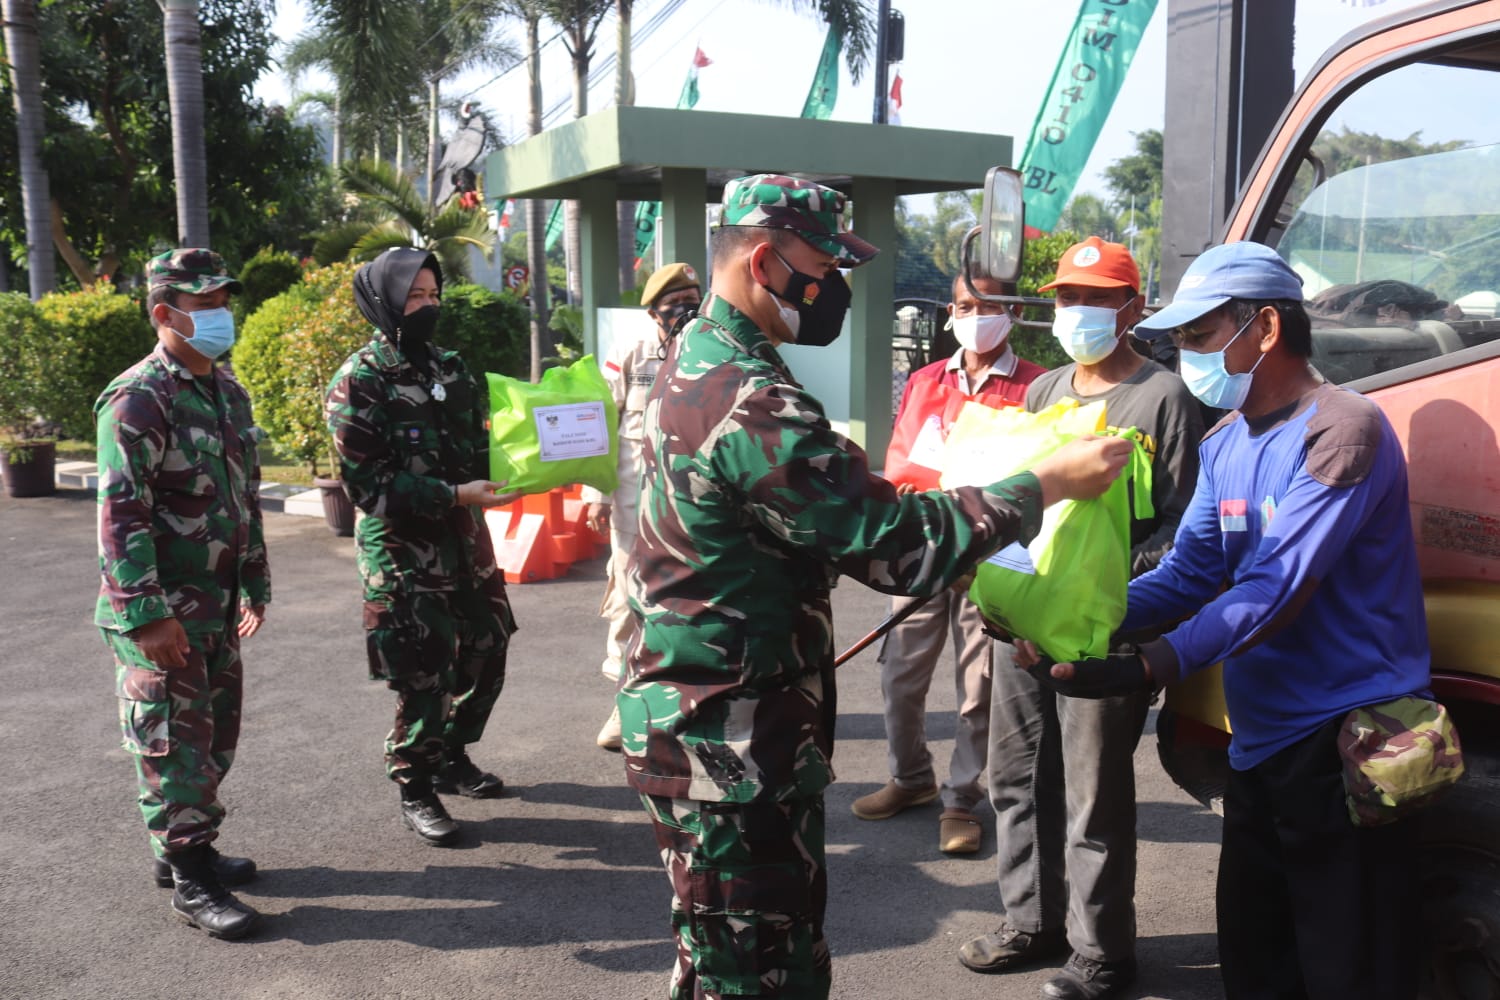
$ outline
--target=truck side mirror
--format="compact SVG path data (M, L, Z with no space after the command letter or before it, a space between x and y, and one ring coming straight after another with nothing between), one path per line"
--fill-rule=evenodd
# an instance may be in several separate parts
M1015 282L1021 273L1024 238L1024 201L1021 175L1014 169L996 166L987 171L981 209L978 262L978 273L1001 282Z

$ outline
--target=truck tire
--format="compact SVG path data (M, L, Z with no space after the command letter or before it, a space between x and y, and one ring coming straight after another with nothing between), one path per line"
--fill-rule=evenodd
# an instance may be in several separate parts
M1426 961L1420 1000L1493 1000L1500 997L1500 766L1500 762L1464 748L1468 773L1441 799L1427 810L1424 817L1422 862L1424 903L1420 921L1426 936Z

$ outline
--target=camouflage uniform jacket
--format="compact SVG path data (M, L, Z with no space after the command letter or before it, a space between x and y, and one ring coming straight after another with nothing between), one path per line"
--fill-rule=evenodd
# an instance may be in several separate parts
M618 487L608 498L594 487L581 487L581 499L586 503L605 501L615 506L612 517L624 518L618 524L632 535L635 530L645 410L650 391L662 362L658 353L662 345L657 327L653 324L641 337L614 346L601 368L620 416L619 424Z
M488 577L496 571L490 536L479 510L454 504L456 484L488 477L488 440L485 399L458 354L433 347L433 366L420 372L381 333L347 359L329 384L325 413L339 458L342 479L353 502L366 513L356 529L359 568L368 600L453 589Z
M250 402L246 391L227 369L215 366L211 375L196 377L159 344L153 353L113 380L96 402L99 485L99 554L102 582L94 621L102 628L125 633L158 619L176 617L189 632L215 632L233 623L241 598L256 607L270 601L270 580L258 498L259 470Z
M642 793L710 801L748 801L762 795L778 799L818 794L833 778L830 764L835 707L830 589L838 574L846 575L882 592L931 595L1008 541L1033 538L1041 522L1040 486L1029 472L986 488L898 495L893 484L871 474L863 450L831 429L819 402L799 386L768 339L744 314L714 297L675 341L648 402L639 539L633 553L631 604L643 625L627 656L627 675L619 697L628 780Z

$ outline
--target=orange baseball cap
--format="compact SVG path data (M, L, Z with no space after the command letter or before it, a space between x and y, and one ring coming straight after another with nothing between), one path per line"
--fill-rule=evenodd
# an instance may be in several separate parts
M1040 287L1038 291L1044 292L1061 285L1071 285L1102 288L1123 287L1139 290L1141 286L1139 270L1128 248L1122 244L1108 242L1092 235L1086 240L1072 246L1064 253L1059 261L1056 277L1049 283Z

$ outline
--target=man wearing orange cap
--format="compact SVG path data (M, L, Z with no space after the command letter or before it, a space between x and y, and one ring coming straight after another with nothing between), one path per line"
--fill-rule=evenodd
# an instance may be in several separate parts
M618 487L611 495L585 485L581 491L588 523L595 532L609 531L611 549L605 593L599 614L609 622L602 672L615 685L621 676L621 657L637 626L628 605L628 559L636 537L645 403L665 354L665 344L684 321L696 313L703 294L696 270L684 261L664 265L650 276L642 291L641 302L656 325L653 332L614 344L602 367L619 413ZM614 707L595 740L605 750L619 751L622 742L618 708Z
M977 972L1003 972L1072 951L1065 967L1042 987L1042 996L1058 1000L1089 1000L1116 995L1134 980L1136 840L1134 754L1150 703L1149 691L1098 700L1060 696L1009 662L1011 647L999 643L992 685L989 752L990 797L997 816L999 886L1005 919L997 930L967 942L960 950L960 963ZM1199 405L1178 376L1133 350L1126 333L1143 316L1139 271L1126 246L1091 237L1064 252L1055 279L1039 290L1055 292L1054 335L1074 362L1043 375L1028 387L1025 406L1035 413L1069 396L1085 404L1103 399L1110 427L1137 429L1152 460L1152 501L1156 515L1132 524L1132 576L1151 570L1168 550L1195 486L1203 425Z

